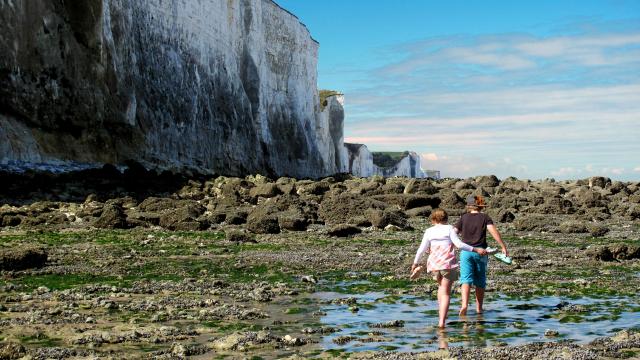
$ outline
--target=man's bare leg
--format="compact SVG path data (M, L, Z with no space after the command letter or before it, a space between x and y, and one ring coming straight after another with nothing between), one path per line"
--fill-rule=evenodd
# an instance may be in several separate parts
M462 284L461 287L461 307L459 313L460 316L466 316L469 301L470 291L470 284Z
M476 286L475 290L476 304L476 312L479 314L483 313L483 302L484 298L485 290L484 288L478 287Z

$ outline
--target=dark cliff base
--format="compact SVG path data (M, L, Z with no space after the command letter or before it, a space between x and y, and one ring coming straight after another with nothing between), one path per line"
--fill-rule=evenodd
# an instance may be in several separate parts
M89 194L102 201L125 196L129 196L140 201L150 196L167 196L177 191L190 181L203 181L212 175L192 174L177 174L169 171L159 172L152 170L148 170L136 162L127 162L127 168L122 171L111 165L106 165L100 168L58 173L43 171L28 171L20 173L5 171L0 171L0 204L19 205L26 205L40 201L71 202L84 202Z

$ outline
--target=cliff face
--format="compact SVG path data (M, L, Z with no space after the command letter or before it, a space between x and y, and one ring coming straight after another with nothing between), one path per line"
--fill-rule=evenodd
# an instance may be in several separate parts
M69 160L118 164L131 158L149 167L237 175L256 173L302 177L318 177L338 172L346 166L340 163L342 147L342 106L330 106L321 113L316 86L316 74L318 45L298 19L269 0L148 0L144 1L110 0L70 1L31 0L0 2L0 160L42 161Z
M360 177L368 177L378 175L385 177L403 176L413 178L423 178L427 177L421 168L420 156L414 152L410 152L390 167L380 167L373 163L373 153L368 149L366 145L360 144L345 143L344 146L346 157L348 160L347 172Z

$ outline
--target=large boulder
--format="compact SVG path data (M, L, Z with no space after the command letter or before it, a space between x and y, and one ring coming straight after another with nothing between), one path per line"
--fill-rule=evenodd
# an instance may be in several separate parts
M39 247L25 246L27 247L13 248L0 248L0 270L22 270L32 268L39 268L44 266L48 257L48 252L43 248Z
M559 228L560 232L567 234L580 233L587 233L589 224L583 221L570 220L560 223Z
M271 198L283 193L282 192L279 187L274 183L266 183L264 184L260 184L256 186L250 190L250 196L254 198L262 197L265 198Z
M518 217L513 221L514 228L519 231L548 231L555 230L558 224L557 219L552 216L548 215L540 214L526 214Z
M604 188L610 184L611 184L611 179L604 177L599 176L595 176L588 179L588 184L590 188L595 187Z
M498 178L494 175L491 175L487 176L479 176L475 178L475 182L478 186L486 188L491 188L496 187L500 185L500 182Z
M111 204L109 205L105 205L99 218L95 221L94 226L98 228L107 229L125 229L128 227L127 220L125 213L121 207L117 205Z
M401 229L409 229L410 227L407 221L407 216L403 212L399 210L389 209L382 210L378 209L369 209L365 212L365 216L371 223L375 228L383 229L389 225L394 225Z
M410 217L423 217L427 218L430 216L433 209L429 206L425 206L423 207L419 207L410 209L405 211L405 214Z
M166 229L171 230L194 231L207 229L208 225L200 218L206 210L201 204L193 203L177 209L166 212L160 217L159 225Z
M348 237L363 232L359 228L353 225L345 224L337 224L328 229L327 233L331 236L340 237Z
M367 209L384 209L388 206L384 203L359 194L347 193L341 193L339 195L325 198L320 205L318 212L319 217L327 224L331 225L336 224L342 224L349 223L352 218L362 217Z
M276 234L281 232L279 224L278 219L275 215L271 214L267 214L260 212L253 211L247 218L246 228L250 231L257 234Z
M401 209L406 210L418 207L429 206L436 208L440 205L441 201L438 197L422 195L408 194L391 194L389 195L378 195L372 196L372 199L385 203L388 205L394 205Z

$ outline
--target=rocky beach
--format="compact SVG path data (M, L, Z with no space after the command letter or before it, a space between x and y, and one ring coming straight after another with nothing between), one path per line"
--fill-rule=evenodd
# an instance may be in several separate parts
M61 174L37 172L3 173L0 194L0 263L2 282L0 289L0 359L131 358L211 358L336 357L393 359L428 358L560 358L583 359L632 358L640 356L638 288L640 284L640 184L597 177L574 181L499 179L492 175L465 179L356 178L345 174L314 181L288 178L187 176L153 172L132 164L123 172L110 166ZM459 318L455 310L459 295L454 293L449 334L434 331L436 283L425 277L409 282L408 271L432 209L445 208L454 220L464 212L464 197L478 193L488 198L488 209L509 247L514 263L509 265L492 260L488 276L488 310L484 318L470 314L468 319ZM438 349L441 341L448 342L448 349Z
M386 64L355 45L379 41L366 32L367 41L348 41L345 29L331 26L349 52L327 49L343 63L348 52L356 54L360 77L325 63L340 85L350 82L367 89L354 98L352 137L346 137L344 92L319 89L318 67L320 44L297 16L272 0L24 1L0 0L0 360L89 359L269 359L273 358L450 359L585 359L640 358L640 191L636 159L625 162L627 183L597 176L573 180L529 180L491 175L440 179L441 159L508 176L528 167L516 164L546 165L547 158L576 153L588 161L579 166L572 158L563 159L560 175L621 175L625 171L618 160L638 152L634 108L606 98L611 95L637 105L638 88L626 83L634 68L622 71L624 89L537 89L536 82L579 77L591 71L562 60L558 76L538 75L523 89L491 91L490 83L512 84L492 69L437 57L433 67L421 68L419 63L440 52L453 54L456 61L474 52L452 46L458 41L475 45L479 38L445 37L412 56L406 40L426 37L407 33L397 40L388 59L410 59L409 66ZM444 331L437 328L437 284L426 276L410 281L409 270L432 211L445 208L452 224L464 213L468 195L482 195L514 261L510 265L490 258L485 313L458 316L459 288L455 287L449 321ZM534 36L511 53L495 37L471 58L508 71L549 63L546 34L539 45ZM551 40L552 54L584 54L582 50L555 48L565 43L590 49L599 44L621 44L636 51L637 36L625 36L622 42L597 37L595 41ZM496 148L483 161L462 144L491 149L489 138L508 139L518 150ZM323 4L313 12L323 21L340 17L345 7ZM472 70L483 90L480 98L464 91L465 73ZM408 9L401 14L370 22L387 34L387 19L405 19ZM395 83L368 81L375 68ZM542 58L527 62L514 55L527 49ZM619 53L614 47L598 54L596 64ZM503 134L532 135L536 126L553 126L530 139ZM594 139L578 128L596 120ZM370 8L368 3L344 24L350 26ZM495 114L459 99L495 106ZM610 72L596 72L598 87ZM413 91L402 82L410 80L421 84ZM446 156L447 146L466 156ZM499 159L512 152L525 159ZM458 17L457 8L438 18ZM618 116L634 125L627 131ZM626 146L617 149L607 136ZM576 109L562 111L567 104L578 104ZM569 143L567 152L553 147ZM388 10L403 10L391 1ZM497 160L509 168L500 173ZM485 19L472 11L471 19Z

